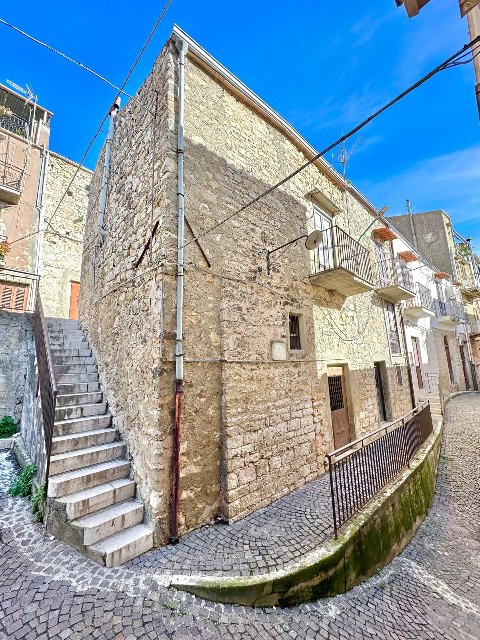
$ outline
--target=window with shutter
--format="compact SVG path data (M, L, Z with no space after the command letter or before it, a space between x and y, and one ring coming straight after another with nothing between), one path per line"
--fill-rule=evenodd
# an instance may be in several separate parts
M0 283L0 309L17 312L23 312L26 310L28 299L29 287L22 285L13 285L2 283Z

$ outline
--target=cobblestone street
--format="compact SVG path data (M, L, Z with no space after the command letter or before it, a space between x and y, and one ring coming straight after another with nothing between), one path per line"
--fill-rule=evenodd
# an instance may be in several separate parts
M32 522L29 505L25 500L7 497L4 493L17 466L9 452L0 452L0 639L56 639L114 638L126 640L137 638L174 639L204 638L355 639L365 638L445 640L480 640L480 394L457 395L447 406L445 430L434 506L412 542L400 556L376 576L344 595L289 609L253 609L211 603L168 588L168 577L162 572L162 562L167 567L168 550L155 551L127 566L114 569L101 568L59 541L50 539L41 525ZM196 567L201 560L200 545L191 543L191 556L185 551L185 569ZM318 525L320 537L325 535L327 525L323 522ZM196 541L201 540L201 532L186 539ZM286 502L293 510L300 505Z

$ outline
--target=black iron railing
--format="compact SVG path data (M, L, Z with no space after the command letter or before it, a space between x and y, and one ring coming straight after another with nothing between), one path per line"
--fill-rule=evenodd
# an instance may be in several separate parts
M434 305L432 296L430 290L426 287L420 283L416 283L416 287L415 288L416 292L414 297L404 301L405 308L416 307L421 307L430 311L434 312Z
M313 251L312 264L312 275L338 268L342 268L347 270L359 277L368 282L373 282L373 277L370 254L367 248L363 246L347 233L339 227L333 226L323 231L323 239L320 245Z
M391 260L385 258L380 261L378 265L380 287L385 287L395 285L402 287L410 291L414 291L414 284L410 269L404 261L398 258Z
M41 400L42 423L40 427L43 432L38 435L44 443L44 460L37 460L38 475L41 481L47 483L48 479L50 456L51 454L57 390L52 358L48 336L48 332L43 310L40 294L38 291L35 303L33 327L36 351L38 374L38 390Z
M462 304L453 300L445 301L437 299L433 299L434 305L435 315L440 318L441 317L446 317L448 316L458 321L461 320L466 321L466 315L465 310Z
M21 189L24 170L23 168L13 165L4 159L0 159L0 186L20 193Z
M326 455L329 468L333 517L335 537L337 537L339 528L348 521L364 506L391 480L406 466L433 430L429 403L425 402L398 420Z

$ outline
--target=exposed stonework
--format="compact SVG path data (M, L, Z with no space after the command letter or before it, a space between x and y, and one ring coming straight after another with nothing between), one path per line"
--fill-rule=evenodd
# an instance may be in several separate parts
M0 310L0 418L6 415L13 416L19 423L21 417L24 397L28 363L32 356L34 347L33 342L32 317L26 314L18 314Z
M346 381L352 439L375 428L379 421L373 362L384 363L388 419L411 409L404 346L398 356L390 353L383 302L373 291L347 298L310 283L309 256L301 241L272 257L272 275L266 273L266 250L313 230L313 200L308 194L317 189L339 212L334 222L356 239L371 224L373 211L317 165L312 165L283 187L198 241L211 262L211 267L187 230L184 314L185 391L182 434L180 521L182 533L220 514L232 521L269 502L322 473L325 452L333 448L326 367L343 365ZM155 175L152 212L152 146L151 119L134 100L118 116L112 155L112 170L107 207L107 238L102 248L96 247L96 210L101 172L101 161L93 177L86 231L81 306L81 318L99 362L102 382L108 395L114 420L129 443L137 485L156 527L157 544L167 536L174 376L176 225L176 49L169 42L136 98L152 112L156 104ZM289 138L188 57L186 68L185 140L185 188L187 223L199 234L303 163L306 157ZM303 349L287 352L286 360L272 360L271 341L288 342L288 312L302 314ZM160 221L153 242L138 268L134 268L156 220ZM370 232L361 241L374 258ZM401 386L396 365L403 370Z
M47 228L44 238L41 256L41 275L40 288L44 309L46 316L69 318L71 283L80 281L84 229L88 198L88 186L91 180L91 172L83 168L78 172L72 185L66 190L79 166L55 153L49 153L45 199L45 219L51 223Z

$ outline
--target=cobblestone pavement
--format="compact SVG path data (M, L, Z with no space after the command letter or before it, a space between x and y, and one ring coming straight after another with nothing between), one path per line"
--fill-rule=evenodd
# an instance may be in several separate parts
M282 568L298 560L307 553L316 549L325 541L333 537L333 522L331 512L331 501L328 475L323 476L235 523L228 525L221 523L203 527L184 536L178 544L155 549L133 560L129 566L165 574L205 574L258 575Z
M158 573L136 566L108 570L97 566L62 543L48 538L41 525L32 523L26 500L6 498L4 491L16 467L9 454L0 451L0 639L7 640L112 638L123 640L155 638L161 640L275 638L283 640L300 639L480 640L480 393L454 397L447 409L447 421L434 506L414 540L401 555L376 576L344 595L289 609L253 609L210 603L166 587L167 581Z

